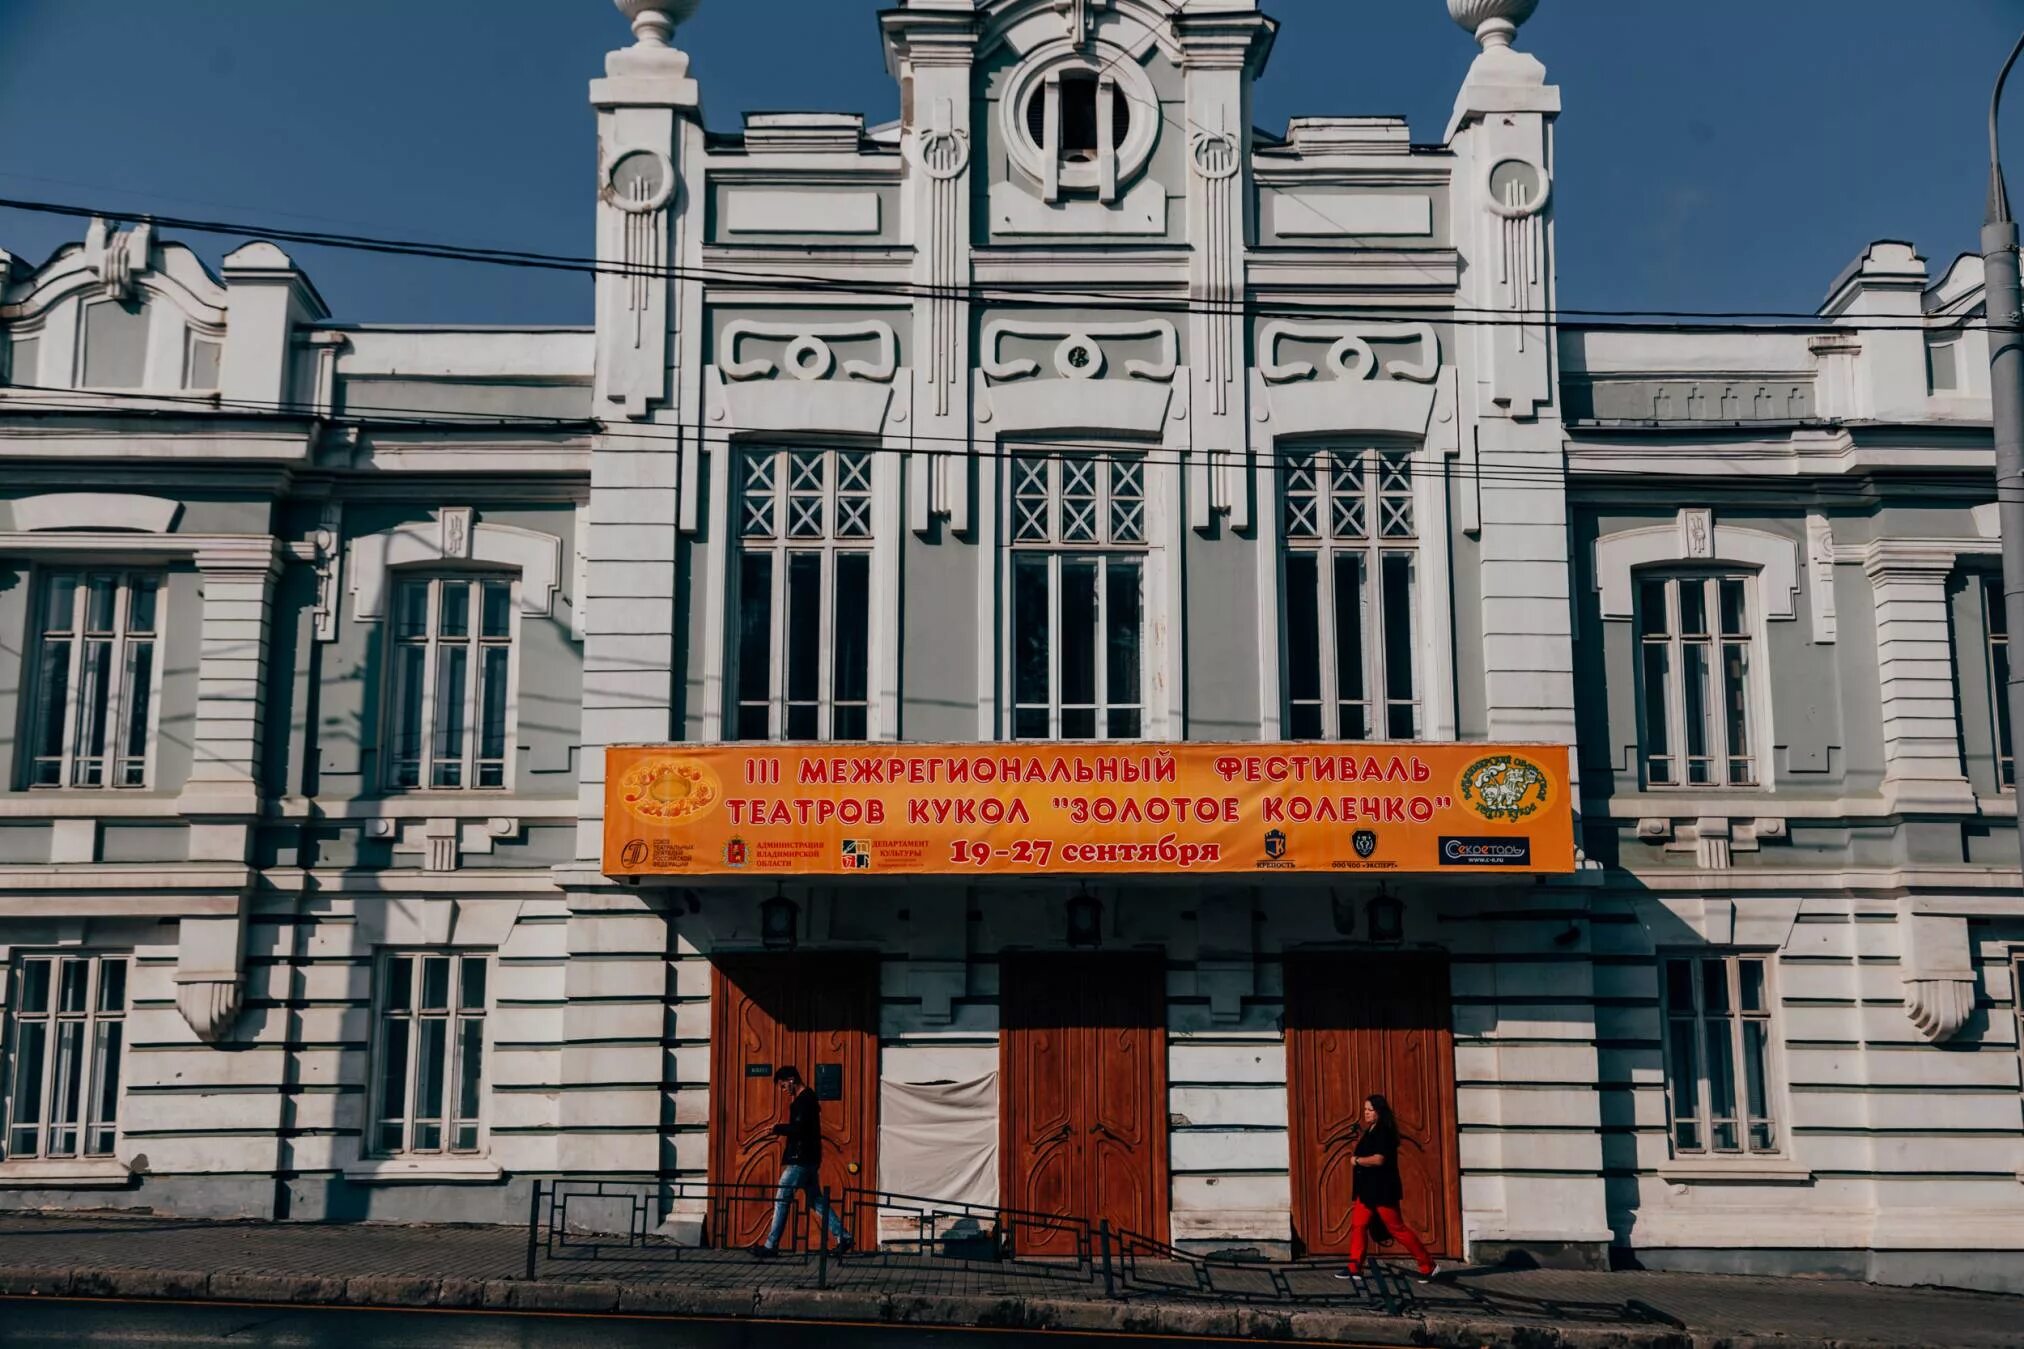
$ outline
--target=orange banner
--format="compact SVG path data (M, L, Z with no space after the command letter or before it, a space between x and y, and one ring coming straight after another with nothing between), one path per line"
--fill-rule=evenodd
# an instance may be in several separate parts
M608 750L603 869L612 876L960 875L1264 873L1565 873L1574 870L1567 750L1563 745L1397 744L1033 743L965 745L772 744L624 746Z

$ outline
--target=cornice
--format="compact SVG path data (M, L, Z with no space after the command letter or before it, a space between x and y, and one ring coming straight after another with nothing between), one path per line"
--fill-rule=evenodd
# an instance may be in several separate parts
M1172 29L1182 52L1182 66L1192 69L1262 69L1268 59L1278 31L1277 21L1259 12L1207 12L1186 9L1173 18Z
M0 532L0 556L86 555L96 557L132 558L137 557L190 558L205 570L278 567L285 555L280 540L268 535L153 534L129 532L78 530L41 533Z
M966 67L973 63L983 31L982 16L975 11L935 11L906 9L885 11L878 16L886 40L888 69L896 76L895 62L903 62L918 67Z

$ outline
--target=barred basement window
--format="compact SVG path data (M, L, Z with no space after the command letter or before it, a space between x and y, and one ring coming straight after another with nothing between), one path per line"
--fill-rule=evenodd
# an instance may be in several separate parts
M2008 690L2011 666L2007 616L2001 576L1992 574L1983 578L1985 625L1989 648L1988 658L1997 746L1998 779L2003 789L2014 790L2017 785L2016 762Z
M734 609L738 619L732 686L736 692L734 739L866 740L869 733L870 600L873 456L866 450L755 448L740 457L739 556Z
M1641 735L1645 782L1648 787L1713 786L1756 786L1760 782L1753 705L1754 660L1748 579L1740 576L1678 576L1641 578L1637 590Z
M389 785L399 789L501 789L507 785L514 630L513 582L499 577L439 576L402 581L396 592L392 633L392 719Z
M371 1150L380 1156L474 1153L480 1151L489 959L481 955L418 952L386 954L380 967Z
M1017 455L1011 462L1013 737L1044 739L1134 739L1144 734L1144 580L1146 567L1147 513L1144 464L1137 455L1037 455Z
M1664 958L1662 962L1666 1036L1665 1051L1671 1137L1675 1155L1771 1153L1780 1146L1771 1107L1770 1054L1772 1027L1766 958L1727 954Z
M162 578L155 574L61 570L43 575L31 667L35 686L28 727L28 786L38 788L147 788L150 780L155 708L159 690L157 610Z
M66 1159L113 1156L118 1128L128 965L126 956L63 956L25 956L13 962L6 1017L8 1049L6 1157Z
M1286 607L1287 726L1294 739L1415 739L1421 734L1421 699L1416 657L1417 535L1410 450L1333 447L1288 450L1283 454L1282 513Z

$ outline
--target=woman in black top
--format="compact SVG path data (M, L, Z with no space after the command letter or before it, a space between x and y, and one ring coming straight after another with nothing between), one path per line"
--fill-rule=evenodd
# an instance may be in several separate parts
M1415 1258L1422 1280L1433 1275L1436 1266L1422 1241L1406 1222L1399 1209L1403 1191L1397 1161L1399 1135L1391 1108L1383 1094L1373 1094L1365 1099L1361 1114L1362 1131L1354 1151L1350 1257L1347 1269L1339 1278L1353 1278L1361 1273L1369 1227L1374 1213Z

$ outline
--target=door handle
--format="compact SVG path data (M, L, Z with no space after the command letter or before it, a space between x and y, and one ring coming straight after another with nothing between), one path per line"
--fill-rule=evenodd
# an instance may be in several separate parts
M1116 1135L1101 1123L1096 1123L1091 1126L1090 1132L1104 1137L1113 1141L1118 1141Z
M1039 1141L1043 1143L1052 1143L1062 1141L1071 1137L1073 1132L1072 1125L1064 1123L1055 1133Z

